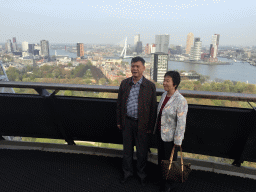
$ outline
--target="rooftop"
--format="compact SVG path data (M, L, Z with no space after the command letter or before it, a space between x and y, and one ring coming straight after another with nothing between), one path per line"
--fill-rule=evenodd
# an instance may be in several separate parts
M7 141L1 141L0 151L1 155L0 161L1 165L0 178L1 182L0 189L1 192L19 191L54 191L58 192L89 191L109 191L113 192L126 191L133 192L140 191L151 192L158 191L159 187L154 182L157 165L149 161L147 171L149 175L148 180L148 184L144 187L140 185L138 178L134 177L129 180L123 185L119 181L122 175L121 165L122 161L120 157L121 151L114 153L100 148L96 149L80 146L70 146L55 144L31 143ZM256 183L254 179L245 178L212 172L199 170L194 169L191 173L188 180L182 184L177 184L177 191L196 192L231 192L253 192L256 188Z

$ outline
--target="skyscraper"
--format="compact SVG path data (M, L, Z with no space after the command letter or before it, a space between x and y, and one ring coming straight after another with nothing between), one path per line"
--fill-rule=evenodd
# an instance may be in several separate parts
M8 39L6 43L6 51L9 53L13 52L12 44L11 39Z
M151 44L150 46L151 50L151 53L155 53L156 52L156 48L155 44Z
M13 51L16 52L18 51L16 39L16 37L13 37Z
M23 43L22 41L22 50L23 52L27 52L28 50L28 42L24 41Z
M41 40L40 42L41 48L41 56L45 57L44 58L49 60L50 59L49 48L49 41L45 40Z
M156 52L161 52L167 54L168 54L169 39L169 35L157 35L155 36Z
M134 40L134 46L137 46L137 42L141 41L140 40L140 34L136 34L138 35L135 35Z
M35 44L28 44L28 53L32 53L30 54L34 55L34 50Z
M150 54L151 53L151 49L149 44L146 44L145 48L145 52L144 50L145 54Z
M168 54L160 53L153 53L151 57L151 66L150 73L151 79L152 79L156 82L160 83L161 85L163 82L165 73L168 71Z
M84 55L84 44L82 43L77 43L77 57L83 57Z
M34 49L34 55L42 55L41 54L41 46L39 44L35 44ZM35 54L35 53L36 53L37 54Z
M200 38L195 38L194 41L194 47L191 48L190 59L190 60L195 61L197 61L201 59L201 55L202 41L201 43Z
M135 48L135 52L137 52L137 54L143 53L142 52L142 42L140 41L138 41Z
M219 43L220 35L218 34L216 34L212 36L212 44L210 46L210 58L214 58L213 59L217 58L218 47Z
M189 33L187 36L186 47L186 54L190 54L191 50L192 45L193 47L194 34L193 33Z

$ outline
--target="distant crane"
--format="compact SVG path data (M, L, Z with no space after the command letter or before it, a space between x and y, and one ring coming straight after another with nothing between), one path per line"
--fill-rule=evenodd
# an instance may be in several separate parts
M134 56L126 56L127 46L127 36L125 39L125 44L123 49L120 55L121 58L131 58Z

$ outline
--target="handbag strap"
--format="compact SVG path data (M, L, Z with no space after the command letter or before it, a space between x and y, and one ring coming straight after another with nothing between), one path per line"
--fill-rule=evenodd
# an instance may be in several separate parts
M170 162L168 172L167 176L166 174L166 180L167 178L167 177L171 168L173 160L173 159L175 148L176 145L174 144L171 154L170 158ZM181 163L182 177L182 184L183 182L183 176L184 172L183 174L184 168L183 161L182 148L180 145L181 159Z

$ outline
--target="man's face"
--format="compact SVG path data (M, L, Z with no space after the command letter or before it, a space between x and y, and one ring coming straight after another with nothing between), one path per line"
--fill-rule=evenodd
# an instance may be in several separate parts
M145 72L145 67L142 63L141 61L138 61L131 64L131 72L133 77L141 79L140 78L142 77L144 70Z

